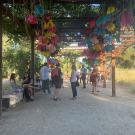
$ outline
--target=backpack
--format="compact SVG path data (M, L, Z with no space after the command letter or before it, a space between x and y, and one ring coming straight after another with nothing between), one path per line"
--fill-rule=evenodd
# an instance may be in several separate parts
M61 69L59 68L55 68L53 73L54 77L61 78Z
M92 73L90 77L90 82L96 82L97 75Z

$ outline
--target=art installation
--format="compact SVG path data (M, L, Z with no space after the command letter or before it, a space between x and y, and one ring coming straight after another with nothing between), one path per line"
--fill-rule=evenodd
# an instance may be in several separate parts
M125 8L122 10L121 11L114 6L109 6L106 11L106 13L99 17L99 16L94 17L90 18L88 23L85 24L86 30L86 39L85 41L89 49L84 51L84 55L87 56L88 60L91 64L100 64L101 57L106 53L109 53L116 49L115 42L118 36L117 34L121 26L122 27L127 27L133 25L135 21L133 16L133 12L132 11Z
M40 51L43 55L47 57L52 56L54 56L58 52L57 48L58 38L56 34L56 28L55 24L52 19L52 15L47 11L45 9L42 5L44 4L41 2L38 3L40 4L35 4L33 9L31 13L25 18L25 22L30 25L31 25L35 32L36 38L36 46L35 48Z

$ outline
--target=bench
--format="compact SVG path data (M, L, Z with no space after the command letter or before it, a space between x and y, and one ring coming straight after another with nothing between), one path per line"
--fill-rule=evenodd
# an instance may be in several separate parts
M22 102L23 97L23 93L21 92L17 92L19 93L16 93L5 95L2 97L2 106L4 110L10 108L8 107L13 107L17 105L15 104L18 104L21 100Z

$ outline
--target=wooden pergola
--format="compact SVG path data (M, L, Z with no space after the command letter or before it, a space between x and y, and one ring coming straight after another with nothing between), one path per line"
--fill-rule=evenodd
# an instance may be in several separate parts
M88 20L87 16L83 16L85 17L73 18L74 17L69 18L65 18L59 17L60 18L55 18L56 25L58 28L57 34L59 37L61 41L68 42L68 43L77 41L81 45L85 45L84 41L85 37L84 29L84 25L81 25L87 22ZM111 4L118 6L124 1L118 0L48 0L44 0L45 3L50 2L52 5L57 4L96 4L100 4L113 5ZM2 14L3 15L11 17L13 17L12 13L10 13L10 11L3 6L4 3L13 4L18 4L30 6L30 2L31 4L32 0L1 0L0 3L0 8L3 10L0 10L0 18L2 18ZM0 116L1 118L2 110L2 19L0 21ZM33 80L33 85L34 83L34 54L35 56L34 47L34 31L33 31L30 37L31 37L31 76ZM114 53L111 53L112 61L112 96L114 96L116 95L115 84L115 57ZM66 21L67 22L72 22L70 26L69 24L67 27L61 25L61 24ZM79 36L69 34L67 33L71 33L72 32L73 33L81 33L77 35ZM14 18L17 23L19 23L20 19L19 21L15 16ZM40 0L35 0L33 1L37 2ZM68 34L68 35L69 36L65 35L65 33Z

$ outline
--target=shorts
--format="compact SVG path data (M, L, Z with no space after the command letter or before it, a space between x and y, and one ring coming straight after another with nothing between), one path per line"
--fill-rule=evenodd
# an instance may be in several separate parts
M59 88L61 88L62 83L61 79L55 78L54 79L54 84L56 89Z

